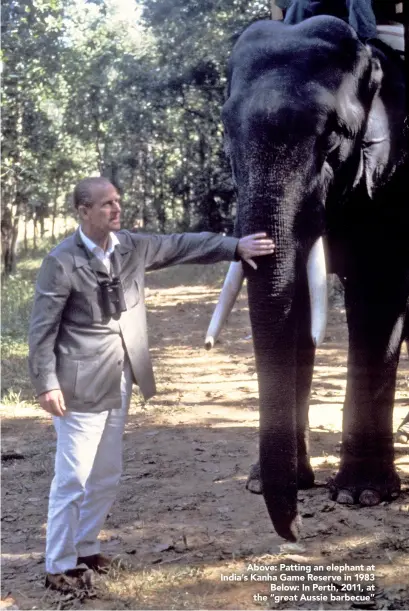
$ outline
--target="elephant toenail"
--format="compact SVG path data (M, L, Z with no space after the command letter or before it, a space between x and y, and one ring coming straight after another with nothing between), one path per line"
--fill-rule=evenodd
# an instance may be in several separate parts
M381 500L380 495L377 491L371 490L365 490L360 494L359 499L359 503L363 506L372 506L377 505L379 504Z
M246 483L246 489L250 492L254 494L260 495L263 494L261 483L260 481L256 480L251 480Z
M345 490L341 490L338 494L337 498L337 502L341 504L354 504L354 501L353 496L349 491Z

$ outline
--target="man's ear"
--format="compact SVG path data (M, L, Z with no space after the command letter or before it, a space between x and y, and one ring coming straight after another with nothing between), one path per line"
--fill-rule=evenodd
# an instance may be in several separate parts
M85 220L88 216L88 207L84 205L80 205L79 207L78 205L78 213L80 220Z

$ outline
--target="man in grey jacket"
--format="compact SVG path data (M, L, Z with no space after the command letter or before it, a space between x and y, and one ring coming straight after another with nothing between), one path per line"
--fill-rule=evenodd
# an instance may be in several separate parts
M100 553L98 535L114 499L122 468L122 438L133 382L137 384L146 400L155 394L155 383L149 353L144 296L144 274L146 269L157 269L180 263L210 263L241 258L256 267L252 257L272 254L275 246L263 233L237 239L209 233L193 234L149 235L120 230L120 202L118 192L108 180L101 177L83 179L74 189L74 203L80 218L80 226L77 231L54 248L44 260L38 276L29 333L29 371L41 406L53 416L57 435L55 473L50 490L46 550L46 586L63 590L83 586L87 570L106 571L112 560Z

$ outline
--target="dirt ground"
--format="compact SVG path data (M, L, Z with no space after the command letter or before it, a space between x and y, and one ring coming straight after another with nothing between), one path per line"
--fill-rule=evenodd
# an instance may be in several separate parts
M104 552L122 555L128 568L97 579L94 596L83 600L43 590L45 520L49 487L52 476L55 435L49 419L38 409L20 402L3 408L2 453L15 452L19 457L3 460L2 513L2 608L31 609L349 609L354 608L409 609L409 446L396 445L396 465L402 480L402 493L398 500L373 508L344 507L331 502L324 482L337 470L345 379L347 342L344 313L340 305L332 307L326 340L317 355L310 414L312 463L316 471L317 487L299 493L299 507L303 522L302 539L298 547L288 547L273 531L262 497L252 495L245 490L246 475L257 456L258 412L257 385L246 297L244 289L217 346L210 353L203 349L203 339L219 290L206 286L206 279L194 266L149 275L147 297L151 345L158 385L158 395L145 406L135 391L125 436L124 473L116 501L102 534ZM306 574L307 570L336 574L353 576L349 590L339 584L331 594L336 600L327 601L330 591L305 590L317 600L301 600L301 589L285 591L276 588L293 582L282 581L281 575ZM399 370L394 417L395 429L409 408L409 359L403 354ZM370 602L353 602L344 596L369 592ZM256 581L252 575L278 575L278 581ZM286 595L299 597L285 601Z

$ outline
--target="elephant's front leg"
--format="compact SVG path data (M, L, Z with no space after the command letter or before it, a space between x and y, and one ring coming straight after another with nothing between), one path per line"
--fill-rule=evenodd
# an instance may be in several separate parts
M360 274L346 284L345 295L349 335L348 376L343 416L343 431L340 470L330 485L332 499L345 504L359 503L366 506L375 505L384 500L389 500L399 495L400 481L394 467L394 458L392 418L397 368L402 337L406 296L402 284L396 277L389 279Z

